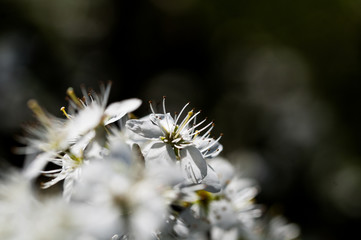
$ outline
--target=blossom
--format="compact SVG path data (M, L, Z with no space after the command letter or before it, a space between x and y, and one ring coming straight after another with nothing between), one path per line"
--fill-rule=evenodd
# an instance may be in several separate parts
M200 112L189 111L186 115L183 120L179 120L189 103L185 105L178 115L176 114L173 118L170 114L166 112L165 103L165 96L163 99L163 113L159 114L155 112L150 101L151 114L138 120L134 119L128 120L126 124L129 136L132 141L140 146L148 167L156 167L160 165L179 165L183 172L185 179L190 182L196 184L202 183L207 175L212 176L208 182L216 183L219 180L213 179L213 169L207 163L205 159L211 157L217 156L222 149L222 145L217 142L221 137L214 139L209 137L211 129L215 126L212 122L198 130L201 125L205 123L206 119L196 124L196 117ZM205 135L199 135L206 130Z
M44 239L64 240L65 239L81 240L88 239L108 239L112 236L111 232L115 230L114 217L114 212L101 209L93 208L89 205L73 203L69 204L57 196L45 197L39 198L33 189L30 182L22 175L16 171L12 171L5 179L0 181L0 239L16 240L21 239L35 240ZM98 221L100 217L103 221Z
M187 199L180 196L180 200L175 202L178 206L182 207L178 214L179 218L172 222L173 231L179 236L184 235L188 239L201 239L211 233L212 239L236 239L243 238L253 233L251 231L254 227L256 220L262 213L260 207L254 203L254 198L258 192L258 189L253 181L249 179L237 177L234 169L230 163L224 159L218 157L210 162L214 169L217 173L222 184L222 190L217 193L212 193L201 188L195 189L192 193L190 188L184 188L187 190ZM182 203L182 201L189 204Z
M184 106L179 114L172 115L166 111L164 96L162 113L156 113L150 101L151 115L138 119L128 119L127 113L135 110L142 102L138 99L129 99L107 105L110 89L110 84L102 85L100 94L93 92L88 93L82 88L83 98L78 98L71 87L67 92L69 106L60 108L66 118L58 118L48 113L34 100L29 100L29 105L39 122L39 126L29 126L27 130L29 136L23 138L26 145L22 150L29 157L22 172L13 174L4 181L0 181L0 227L0 239L68 239L81 240L110 239L114 240L139 239L196 239L223 240L250 239L254 240L271 239L291 240L299 235L298 225L288 223L281 217L261 218L261 207L253 201L259 190L257 185L253 180L236 174L236 170L230 162L218 155L224 147L219 143L221 136L215 139L210 137L210 133L214 126L214 122L206 123L206 119L196 122L200 112L186 111L189 103ZM33 180L41 173L52 179L42 184L42 188L48 188L63 180L62 194L48 196L33 190Z
M164 178L159 178L155 175L144 171L134 160L130 147L119 139L112 141L109 155L105 157L106 161L94 160L92 164L85 166L83 170L82 181L76 183L74 196L71 201L78 202L86 202L95 208L108 208L117 213L119 224L116 234L113 238L118 239L122 236L130 236L131 239L152 239L156 234L157 229L163 224L163 216L166 216L167 208L166 199L163 193L167 188L169 182L163 182Z
M113 103L106 107L111 85L109 83L106 88L102 86L100 95L93 92L88 94L82 89L84 95L83 99L79 99L75 94L72 88L67 89L67 93L69 97L69 107L67 112L63 106L61 109L67 119L58 120L45 113L35 102L31 102L30 106L35 113L41 124L39 130L35 129L31 131L37 134L32 138L28 138L29 148L37 149L41 152L26 167L24 171L25 176L31 179L42 173L49 177L53 177L53 179L42 186L45 188L49 187L64 179L64 196L68 199L70 198L74 181L78 179L81 172L82 165L93 158L97 158L106 151L107 133L106 126L122 118L129 112L133 111L139 107L142 102L138 99L129 99ZM49 161L60 167L56 169L42 171Z

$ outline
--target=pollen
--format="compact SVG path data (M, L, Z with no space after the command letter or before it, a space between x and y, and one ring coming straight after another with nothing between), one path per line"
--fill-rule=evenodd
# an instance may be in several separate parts
M62 111L66 118L67 117L69 119L71 119L70 115L68 114L67 113L64 106L62 107L61 107L60 111Z

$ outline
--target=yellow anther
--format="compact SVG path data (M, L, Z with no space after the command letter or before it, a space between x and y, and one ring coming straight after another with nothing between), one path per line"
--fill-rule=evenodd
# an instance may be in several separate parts
M179 129L178 128L177 134L173 137L176 138L187 124L189 120L192 116L193 114L193 110L192 110L190 111L189 111L186 118L183 122Z
M40 106L36 100L35 100L32 99L27 102L28 107L32 110L38 119L38 120L44 124L49 124L50 122L49 118L48 117Z
M60 109L66 117L66 118L70 119L70 117L67 113L64 106L62 107L60 108L62 109Z
M194 134L193 139L195 139L200 133L201 132L197 130L195 133L195 136Z
M83 108L83 105L82 104L75 94L73 88L69 87L67 90L67 93L69 97L70 97L72 101L80 107Z

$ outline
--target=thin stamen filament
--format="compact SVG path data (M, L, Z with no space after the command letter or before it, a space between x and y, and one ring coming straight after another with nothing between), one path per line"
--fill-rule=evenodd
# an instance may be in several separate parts
M51 125L51 122L49 118L45 113L42 108L41 108L36 100L31 99L31 100L28 101L28 106L34 113L40 122L41 122L45 125Z
M152 101L149 101L150 108L153 114L156 115L155 111L154 110L152 105Z
M164 95L163 98L163 112L166 119L167 126L170 132L170 138L172 134L172 131L171 131L167 115L165 105L165 101L166 97Z
M207 154L202 157L206 158L212 155L214 152L211 152ZM216 152L220 151L218 150L220 149L216 149Z
M177 131L175 136L174 137L176 138L187 124L189 120L193 114L193 110L190 110L192 111L188 112L187 116L182 122L178 130Z
M68 95L71 99L78 107L83 108L83 105L77 97L74 92L73 87L72 89L71 87L67 89L67 93Z
M174 126L176 126L179 119L179 118L185 109L189 104L191 102L189 102L186 104L185 105L180 112L177 117L175 121Z
M107 85L103 95L102 104L102 108L104 109L107 103L109 96L112 83L110 81Z
M190 136L192 136L196 134L197 134L198 131L198 134L203 131L209 127L214 123L212 122L210 122L210 123L206 125L206 126L201 129L196 131L196 132L191 134ZM192 127L193 129L199 126L204 122L207 120L205 118L204 120L200 122L200 123L193 127Z
M214 128L215 124L212 122L211 121L212 125L207 132L203 135L201 139L203 140L208 137L212 129Z
M68 115L66 111L64 106L62 107L60 108L62 109L60 109L66 117L66 118L71 119L70 115Z
M185 127L188 123L189 125L189 122L193 120L194 118L195 120L195 117L199 114L200 114L201 111L199 111L196 113L187 121ZM192 111L193 113L193 110Z
M212 143L208 146L207 146L203 149L199 151L202 152L203 152L209 149L215 145L220 140L223 135L222 133L217 139L212 142L214 143Z

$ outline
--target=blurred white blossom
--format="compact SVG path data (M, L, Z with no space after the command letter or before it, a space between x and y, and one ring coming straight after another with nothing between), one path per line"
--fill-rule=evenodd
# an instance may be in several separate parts
M46 112L33 100L28 103L41 125L34 127L30 125L27 129L28 136L24 138L26 146L22 149L29 159L22 172L10 172L0 183L0 239L104 240L202 239L206 240L233 239L259 240L263 239L274 240L278 239L289 240L296 238L300 235L298 226L288 222L280 216L269 218L263 217L262 207L254 201L259 191L257 184L253 179L241 176L231 163L225 158L218 156L223 147L219 142L221 137L214 139L209 137L214 123L204 124L206 119L197 123L196 118L200 112L189 111L181 121L181 117L188 104L184 106L180 113L172 117L166 110L163 97L163 113L157 114L150 103L152 114L139 119L129 119L127 114L138 108L141 102L137 99L130 99L110 104L106 107L110 88L110 84L106 87L102 86L100 95L83 91L83 98L78 98L72 88L68 88L69 106L67 110L62 107L65 118L57 118ZM35 188L40 174L53 178L41 185L45 189L63 180L62 194L43 194L47 191ZM50 169L48 163L52 163L54 168Z

